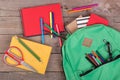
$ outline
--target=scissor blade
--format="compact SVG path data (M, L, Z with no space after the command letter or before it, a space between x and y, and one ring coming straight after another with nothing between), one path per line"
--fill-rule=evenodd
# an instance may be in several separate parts
M23 61L20 63L29 69L34 72L37 72L33 67L26 63L26 62Z

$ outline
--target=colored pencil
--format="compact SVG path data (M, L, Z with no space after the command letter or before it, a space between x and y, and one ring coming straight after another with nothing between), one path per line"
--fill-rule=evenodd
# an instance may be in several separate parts
M52 17L52 12L50 12L50 27L53 28L53 27L52 24L53 26ZM51 38L53 38L52 31L51 29Z
M72 10L79 10L87 8L91 8L99 5L97 4L90 4L92 5L88 5L79 7L72 8Z
M99 66L97 64L89 54L86 54L86 56L95 66Z
M27 50L39 61L41 61L40 57L31 49L19 38L16 36L16 38L21 45Z
M57 32L52 29L48 24L44 23L44 26L53 32L55 35L60 36Z
M68 13L72 13L79 12L87 10L91 10L93 8L84 8L86 9L78 10L69 10Z
M55 30L54 28L56 28L54 26L55 22L54 17L54 13L52 11L52 29ZM52 36L55 37L55 35ZM53 32L52 31L52 33L53 33Z
M60 36L60 31L57 23L56 25L57 32ZM60 37L59 38L59 44L61 48L62 46L62 41Z
M42 34L41 37L41 42L43 45L45 41L44 40L44 27L43 18L40 18L40 26Z

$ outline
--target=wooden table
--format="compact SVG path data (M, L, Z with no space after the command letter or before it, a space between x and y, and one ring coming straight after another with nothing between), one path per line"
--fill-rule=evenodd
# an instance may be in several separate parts
M3 63L1 60L4 50L8 47L12 36L14 35L18 35L22 36L23 32L22 30L21 19L19 10L24 7L27 7L40 5L54 3L59 3L62 5L61 7L63 14L64 22L66 26L69 23L81 14L85 16L91 14L89 13L93 12L109 20L110 23L109 24L110 26L116 28L114 29L120 30L120 0L82 0L0 0L0 80L65 80L64 72L63 71L62 66L62 62L61 49L59 46L58 42L58 38L51 39L47 34L45 37L45 44L53 47L52 54L50 58L49 64L48 64L46 73L45 75L41 75L36 73L28 72L14 67L10 67L4 64ZM74 7L79 6L90 4L92 3L99 3L99 7L97 7L91 10L92 11L87 11L70 14L67 13L67 10ZM34 37L27 38L37 42L38 42L41 40L39 35Z

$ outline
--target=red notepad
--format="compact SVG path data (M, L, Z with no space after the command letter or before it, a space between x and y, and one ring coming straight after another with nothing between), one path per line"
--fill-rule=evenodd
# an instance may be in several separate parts
M55 3L57 4L51 4L40 6L33 7L27 8L25 8L21 9L22 19L23 26L24 36L30 36L39 35L41 34L40 23L40 17L42 17L44 21L45 24L46 22L49 26L50 23L50 20L49 13L51 10L54 14L54 23L59 25L59 27L60 31L64 31L64 26L63 22L62 15L61 7L59 3ZM49 31L45 26L44 29L45 31ZM55 29L56 31L56 27L54 27Z
M102 18L102 17L95 14L91 14L90 17L89 22L88 20L87 26L95 24L101 24L108 25L109 23L107 19Z

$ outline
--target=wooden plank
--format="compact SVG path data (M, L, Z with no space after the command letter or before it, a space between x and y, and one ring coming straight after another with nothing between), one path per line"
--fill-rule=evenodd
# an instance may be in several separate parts
M58 38L56 37L51 39L49 35L46 35L45 38L45 45L47 45L52 46L53 50L52 48L52 53L61 53L61 49L59 45ZM11 39L13 35L0 35L0 52L3 53L9 46ZM33 37L24 37L33 41L35 41L41 43L41 37L40 36L37 36ZM22 36L21 34L20 36Z
M0 72L0 79L3 80L9 80L9 72Z
M61 54L52 54L50 57L49 62L47 68L46 72L47 71L63 71L62 68L62 61ZM13 67L9 66L3 63L2 58L3 54L0 54L0 72L5 72L16 71L14 72L19 71L26 71L15 67ZM28 70L27 72L29 72Z
M43 1L37 0L28 0L30 1L22 0L0 0L0 9L5 10L19 10L20 8L27 7L36 6L46 4L59 3L61 3L61 0L41 0Z
M22 34L22 26L20 17L0 17L0 34Z
M45 75L41 75L36 73L28 72L14 72L2 73L1 71L0 75L0 79L3 80L65 80L65 77L63 72L46 72L46 74Z
M20 11L18 10L0 10L0 17L16 17L20 16Z

